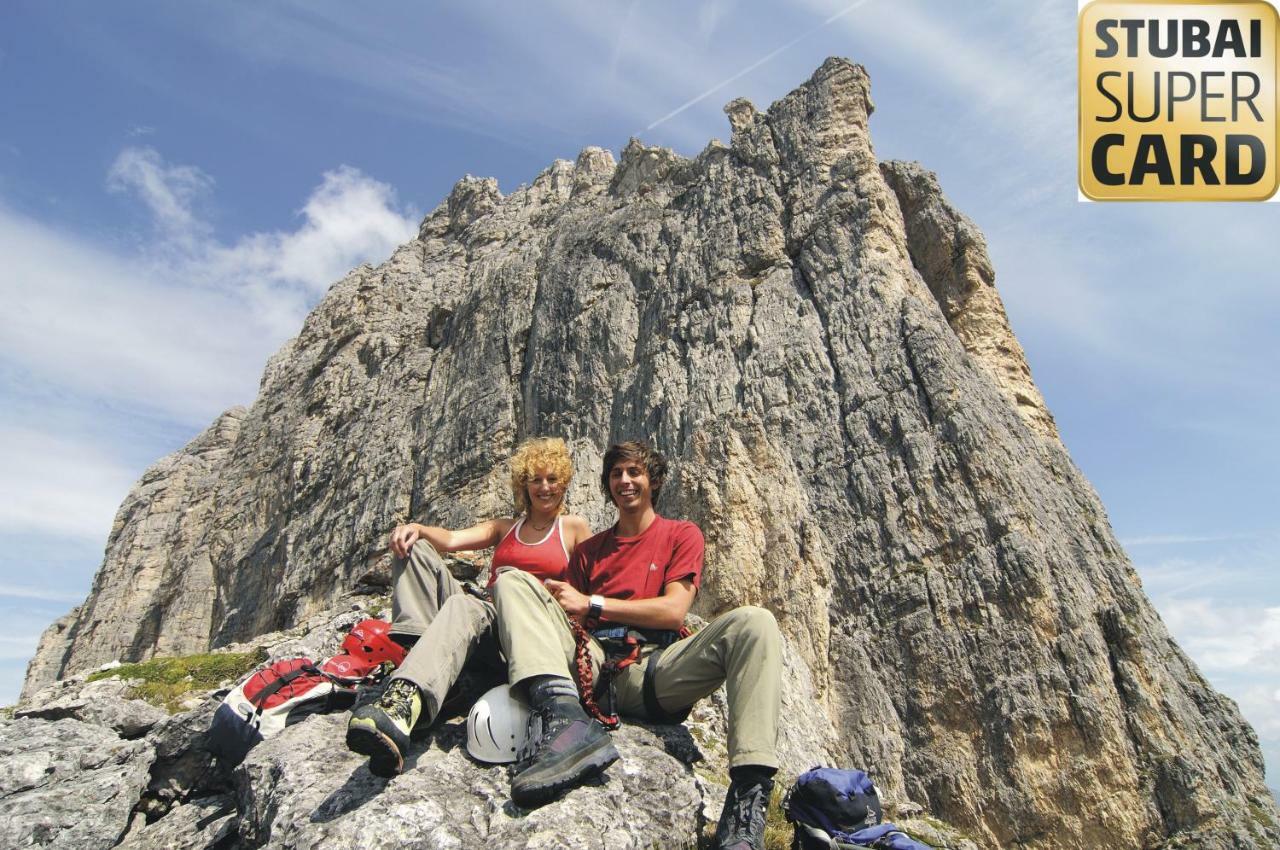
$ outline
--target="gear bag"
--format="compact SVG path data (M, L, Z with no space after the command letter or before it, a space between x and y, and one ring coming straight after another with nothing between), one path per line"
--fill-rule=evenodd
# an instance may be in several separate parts
M862 771L823 767L815 767L800 776L784 798L783 807L786 819L793 824L792 850L833 850L847 848L879 848L883 850L930 850L929 846L915 840L890 823L883 823L883 813L877 790L868 775Z
M228 693L216 710L208 731L207 748L224 764L230 767L238 765L256 744L313 714L348 709L355 702L357 685L382 673L382 667L371 660L341 654L317 666L308 657L278 660L259 668Z

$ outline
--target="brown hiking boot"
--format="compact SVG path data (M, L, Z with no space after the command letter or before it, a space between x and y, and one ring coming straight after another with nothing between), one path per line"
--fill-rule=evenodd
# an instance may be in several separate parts
M603 771L620 757L607 731L597 722L588 718L577 703L564 700L553 700L535 710L530 719L530 733L525 746L524 766L512 781L511 792L512 801L524 808L533 808L549 802L562 792Z

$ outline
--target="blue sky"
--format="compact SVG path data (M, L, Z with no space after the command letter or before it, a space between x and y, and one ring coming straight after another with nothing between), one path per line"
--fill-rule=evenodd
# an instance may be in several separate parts
M880 157L918 159L937 173L950 198L985 230L1010 318L1073 456L1099 491L1157 609L1209 679L1235 699L1259 732L1270 764L1280 764L1280 561L1280 443L1276 442L1280 242L1280 205L1081 204L1075 182L1075 3L1007 0L979 5L909 0L734 2L378 3L45 3L17 0L0 9L0 498L0 703L12 701L39 632L87 593L116 507L147 464L184 444L227 406L251 403L265 359L297 329L305 312L349 266L385 258L464 173L496 177L506 192L589 144L620 150L632 134L690 155L729 131L722 104L741 95L763 107L807 78L827 55L843 55L869 68L877 108L870 127Z

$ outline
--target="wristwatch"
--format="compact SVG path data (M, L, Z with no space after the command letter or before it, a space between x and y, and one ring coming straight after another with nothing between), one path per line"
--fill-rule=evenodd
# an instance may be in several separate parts
M588 623L594 623L598 621L602 615L604 604L604 597L597 594L591 596L589 600L589 606L586 619Z

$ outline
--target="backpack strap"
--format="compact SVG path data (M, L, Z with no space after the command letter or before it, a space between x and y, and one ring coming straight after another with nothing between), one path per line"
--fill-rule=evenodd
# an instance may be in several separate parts
M821 850L841 850L853 847L853 845L839 844L826 832L820 828L801 821L793 821L793 842L791 846L794 850L808 850L808 848L821 848Z
M260 715L265 710L265 702L272 696L302 676L310 674L318 674L331 681L334 679L311 664L306 664L280 675L273 681L264 687L249 700L257 708L255 713Z

